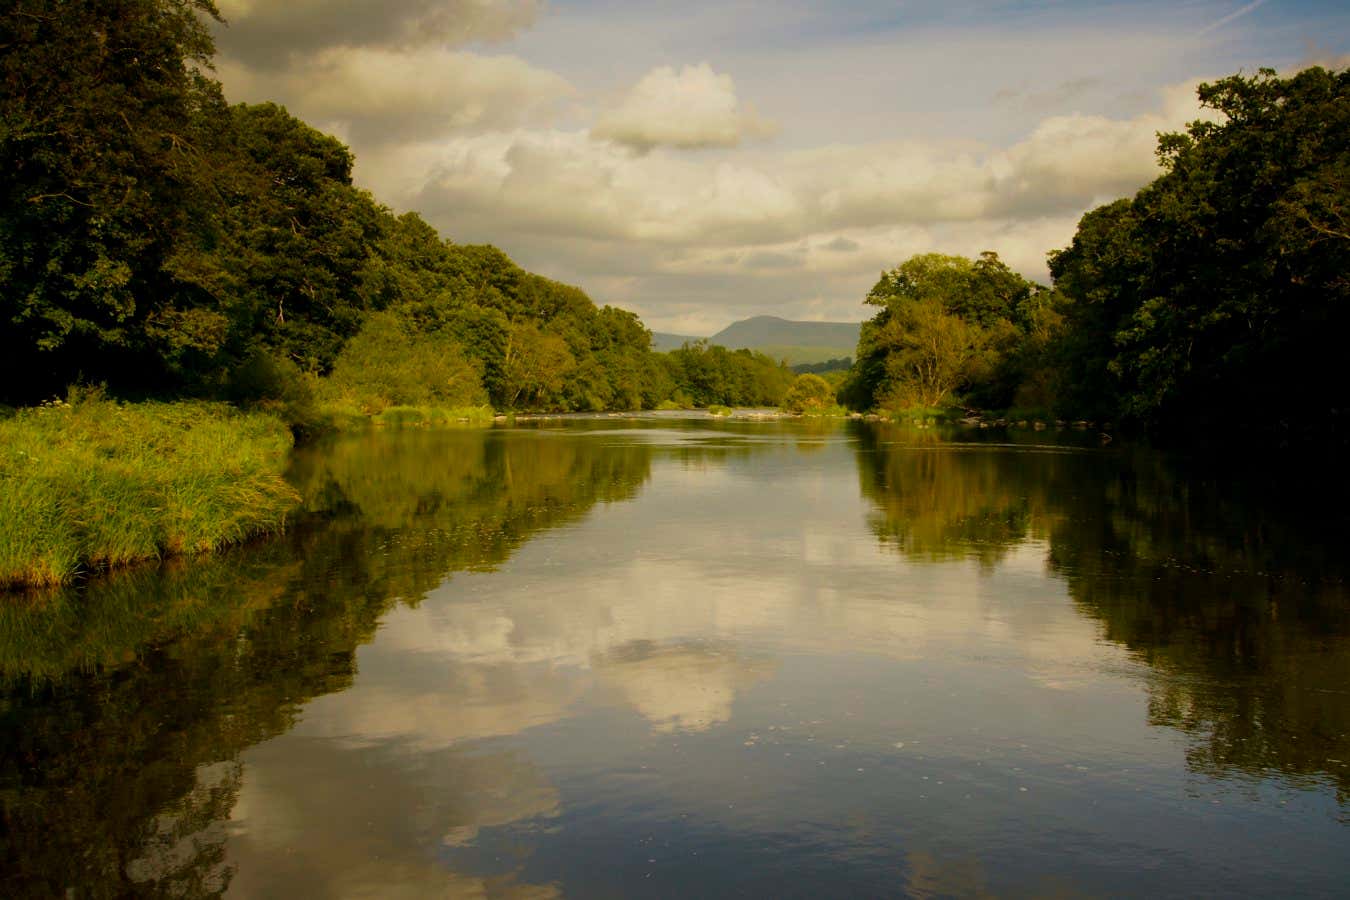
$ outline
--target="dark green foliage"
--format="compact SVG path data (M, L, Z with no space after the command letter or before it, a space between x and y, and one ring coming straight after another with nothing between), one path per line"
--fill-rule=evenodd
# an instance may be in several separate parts
M1087 214L1071 247L1050 256L1057 287L1074 301L1065 348L1075 409L1086 414L1118 412L1142 424L1175 433L1202 433L1220 426L1257 428L1278 439L1297 437L1300 432L1336 430L1336 411L1344 405L1342 368L1336 349L1350 323L1350 92L1350 73L1311 68L1283 80L1267 69L1254 77L1236 76L1199 88L1201 101L1221 114L1218 122L1194 122L1185 133L1162 135L1158 150L1167 172L1135 196ZM1245 422L1251 409L1278 410L1271 422Z
M230 112L230 145L220 159L216 179L222 201L215 227L201 236L202 246L181 254L180 274L196 281L231 322L231 350L256 341L308 371L323 372L330 368L343 342L358 330L368 302L361 290L362 277L390 216L366 194L351 186L352 155L341 143L308 127L276 105L236 106Z
M30 403L55 395L72 382L96 379L120 394L218 396L278 409L292 421L309 420L313 376L326 376L374 312L394 311L414 350L406 359L367 347L348 359L342 390L375 407L427 392L409 388L409 379L436 382L430 393L460 401L483 394L498 408L586 410L649 408L669 398L675 382L650 352L650 334L632 313L596 306L582 290L526 272L495 247L452 245L414 213L396 217L351 183L352 155L344 145L271 104L226 106L216 83L204 74L214 49L205 22L218 14L209 0L125 0L115 3L20 0L0 15L0 166L7 176L0 186L0 402ZM445 388L445 367L429 363L439 342L450 348L450 370L475 372L480 385ZM397 372L352 372L350 362L357 357Z
M0 249L0 380L6 400L29 401L55 393L82 373L95 378L114 368L142 382L155 376L161 356L182 355L216 340L220 322L206 317L178 318L168 312L178 287L164 268L206 200L201 189L210 125L222 107L218 86L199 72L214 51L205 19L217 15L211 0L123 0L113 3L78 0L9 0L0 12Z

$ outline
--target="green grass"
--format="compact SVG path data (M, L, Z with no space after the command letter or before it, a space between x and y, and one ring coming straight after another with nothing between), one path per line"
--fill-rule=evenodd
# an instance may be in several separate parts
M731 416L733 412L732 408L724 405L713 404L708 407L707 410L711 415L719 417L727 417Z
M430 406L393 406L371 417L371 422L377 426L389 428L407 428L411 427L426 428L492 424L494 417L494 411L488 406L477 406L446 408Z
M0 422L0 587L53 586L69 582L84 573L123 566L140 560L204 552L282 528L298 497L282 476L292 442L291 433L277 417L261 413L240 413L225 405L189 402L126 404L89 397L22 410Z
M496 415L490 406L468 406L446 407L427 405L404 405L388 406L377 412L367 412L354 405L341 403L324 403L318 407L317 419L325 431L361 431L372 427L387 428L437 428L491 425Z

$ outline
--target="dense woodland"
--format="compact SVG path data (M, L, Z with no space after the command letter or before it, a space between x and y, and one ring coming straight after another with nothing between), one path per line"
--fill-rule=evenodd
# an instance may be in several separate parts
M209 396L239 401L280 400L294 413L315 395L365 411L398 404L491 405L499 409L601 410L650 408L665 402L776 404L792 375L764 356L698 345L669 355L651 353L650 334L633 313L595 304L579 289L524 271L493 246L464 246L445 240L415 213L397 216L352 183L352 155L340 142L309 127L274 104L228 106L207 68L213 51L207 20L217 16L210 0L135 0L117 4L20 0L0 16L0 166L7 172L0 197L0 403L29 404L61 395L72 382L97 382L124 396Z
M865 301L882 309L864 328L846 397L854 407L910 408L958 404L996 410L1011 407L1069 418L1119 422L1176 438L1243 432L1264 442L1346 438L1344 376L1334 348L1350 324L1350 72L1310 68L1284 80L1269 70L1201 86L1199 96L1218 121L1197 121L1183 133L1160 135L1158 152L1165 173L1136 194L1085 214L1070 246L1049 255L1053 287L1032 284L986 253L978 260L936 255L917 256L883 275Z
M765 355L696 343L666 355L651 351L651 334L632 312L593 303L582 290L524 271L496 248L450 242L414 213L396 215L352 183L349 149L272 104L228 105L210 72L212 0L128 0L117 4L19 0L0 13L0 216L0 403L27 405L61 395L71 383L102 384L121 397L204 397L273 405L302 425L317 403L365 415L401 405L563 410L625 410L662 406L779 405L795 374ZM1243 426L1278 440L1343 432L1336 348L1347 323L1350 262L1350 73L1311 68L1285 79L1268 70L1203 86L1199 97L1220 115L1159 139L1163 175L1135 195L1087 213L1070 247L1050 253L1051 288L1029 282L988 252L976 260L933 254L916 257L883 274L864 302L880 309L866 326L838 400L859 411L946 408L1037 411L1048 416L1113 421L1174 435Z

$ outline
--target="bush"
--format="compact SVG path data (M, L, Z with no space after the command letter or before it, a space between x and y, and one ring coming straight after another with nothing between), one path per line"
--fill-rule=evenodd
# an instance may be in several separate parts
M396 314L385 312L372 315L358 334L352 338L339 356L332 372L321 388L324 400L340 407L353 407L368 415L377 415L391 407L404 406L427 407L440 406L453 408L480 405L486 402L481 366L466 355L458 342L444 331L421 331L411 328Z
M321 418L317 407L314 378L305 373L291 360L257 348L229 373L225 388L225 397L237 405L276 414L296 432L313 432L321 426Z
M799 414L814 410L824 409L834 405L834 391L826 381L818 375L809 373L797 376L784 397L782 403L782 409Z

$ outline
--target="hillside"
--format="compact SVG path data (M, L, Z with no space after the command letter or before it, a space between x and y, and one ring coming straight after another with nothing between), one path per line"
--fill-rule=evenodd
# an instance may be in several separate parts
M860 323L793 321L771 316L758 316L736 322L711 337L710 343L721 345L730 349L772 347L815 348L842 350L841 356L852 354L858 344Z
M793 321L771 316L758 316L735 322L705 340L711 344L733 349L747 348L764 353L776 359L785 357L790 364L816 363L835 358L852 357L857 345L860 323ZM665 353L681 347L684 343L704 339L694 336L653 332L652 348Z
M652 349L658 352L667 352L680 348L686 343L697 341L703 339L695 336L658 332L652 332Z

